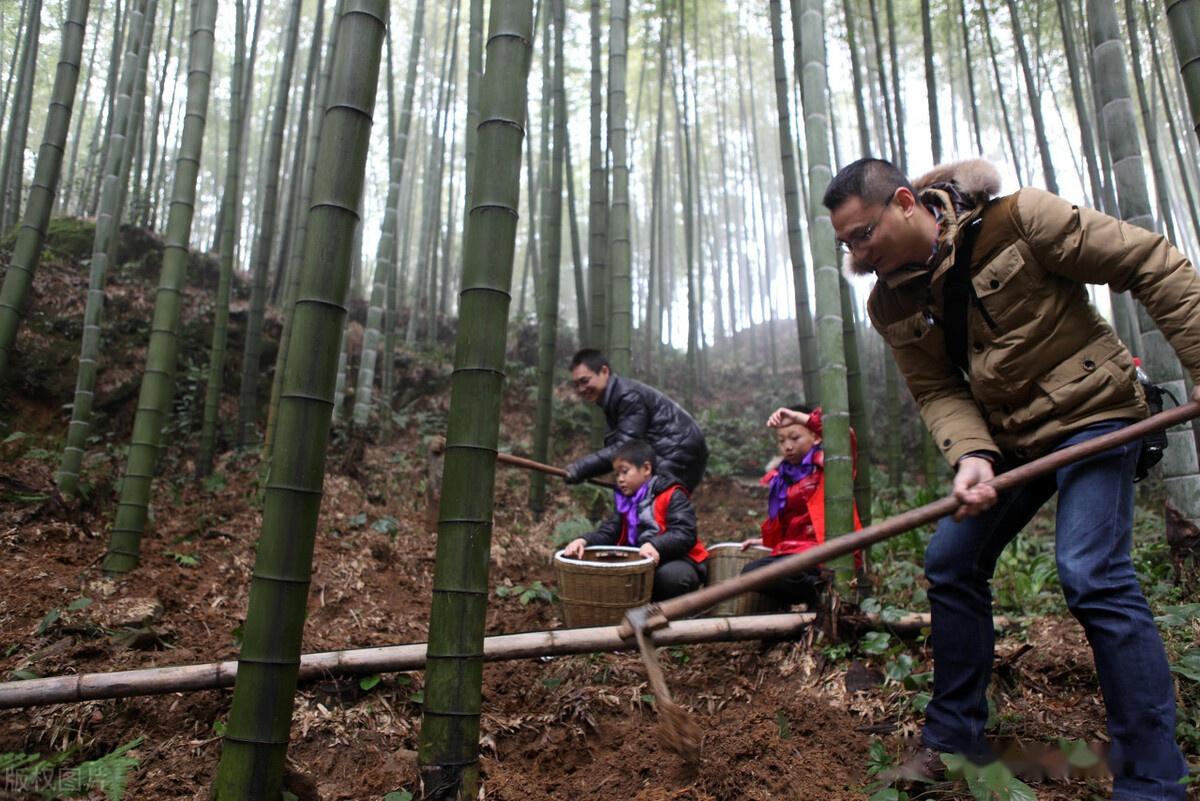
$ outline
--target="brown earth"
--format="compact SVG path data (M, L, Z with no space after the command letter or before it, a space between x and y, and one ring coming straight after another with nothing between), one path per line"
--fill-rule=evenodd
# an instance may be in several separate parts
M882 661L828 658L822 635L811 634L796 642L695 645L661 652L671 689L704 731L702 760L689 768L662 746L641 660L629 653L491 663L485 668L482 740L485 799L635 799L639 801L765 799L864 799L868 796L871 741L878 739L894 755L917 730L908 689L880 681ZM54 499L53 478L64 421L58 407L69 377L48 394L11 393L0 416L26 435L0 446L0 676L7 679L235 659L259 529L262 480L255 455L225 454L207 486L191 482L193 442L169 450L155 491L153 524L142 543L142 565L115 584L99 573L122 463L118 449L98 444L85 463L90 497L71 506ZM424 437L443 428L447 362L411 354L401 360L401 386L410 386L399 428L385 443L334 437L318 530L304 646L306 652L421 641L426 638L435 541L426 510ZM232 692L224 690L0 711L0 752L52 753L74 748L80 757L94 758L142 735L126 799L206 799ZM389 674L367 691L354 678L305 682L297 696L288 758L290 790L305 799L382 799L387 792L418 789L415 765L422 676ZM1075 622L1043 616L999 643L996 675L1006 737L1046 743L1061 737L1103 742L1105 721L1087 646ZM491 585L554 584L552 538L556 524L584 512L587 493L552 485L550 513L539 523L526 508L527 475L506 469L498 473ZM740 539L752 531L765 501L751 481L713 478L695 496L706 540ZM492 595L488 634L553 628L562 624L553 604ZM516 448L529 446L529 387L514 380L507 389L501 437ZM1039 799L1076 799L1105 794L1104 780L1035 783ZM42 320L58 286L79 283L60 266L39 272ZM116 274L117 309L148 309L130 274ZM116 443L127 437L129 411L125 402L100 419ZM109 378L134 372L142 354L135 349L116 357ZM927 652L915 641L908 646L918 672L930 670ZM737 403L747 381L730 380L720 396ZM929 791L920 797L963 798L961 789ZM573 453L583 452L585 435L574 432ZM127 382L110 380L101 389L111 393ZM0 799L22 797L0 785Z

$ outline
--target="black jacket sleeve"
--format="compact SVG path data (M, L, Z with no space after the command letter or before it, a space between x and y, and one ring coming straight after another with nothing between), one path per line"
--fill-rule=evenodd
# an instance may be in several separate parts
M650 543L657 549L663 563L686 557L697 541L697 530L695 510L685 491L681 488L674 491L670 499L667 511L666 530L656 535L646 532L639 536L639 544Z
M617 545L621 534L622 517L620 513L615 512L600 524L596 530L583 536L588 546L611 545Z
M581 478L589 478L601 475L610 471L613 455L622 444L633 439L644 439L650 423L650 412L640 394L631 389L625 389L613 402L612 410L607 413L610 420L615 419L615 424L605 435L606 446L600 450L583 457L573 464Z

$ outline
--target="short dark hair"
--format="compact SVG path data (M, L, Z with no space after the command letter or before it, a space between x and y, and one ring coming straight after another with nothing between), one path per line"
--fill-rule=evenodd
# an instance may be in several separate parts
M628 440L619 446L612 456L612 461L622 460L639 467L645 463L650 463L653 472L657 466L657 458L653 447L647 442L640 440Z
M600 350L593 348L584 348L577 351L573 356L570 363L570 369L573 370L581 364L586 366L592 371L598 373L602 368L610 366L608 360Z
M822 201L823 205L831 211L835 211L852 197L859 197L867 204L884 204L894 196L896 190L902 187L909 189L915 195L916 191L906 176L890 161L874 158L862 158L842 168L827 186Z

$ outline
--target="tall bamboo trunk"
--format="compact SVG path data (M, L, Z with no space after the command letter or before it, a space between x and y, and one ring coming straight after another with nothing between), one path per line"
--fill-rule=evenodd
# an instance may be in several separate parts
M612 198L608 219L609 251L608 268L611 272L611 304L609 318L609 358L614 371L619 374L629 374L632 366L632 286L631 263L629 172L626 81L627 73L628 0L611 0L610 9L608 77L608 133L612 175Z
M672 91L676 98L676 107L680 112L676 114L677 138L682 135L682 142L677 144L677 154L680 159L680 175L683 186L683 204L684 220L687 320L687 372L685 386L685 405L690 409L694 408L698 353L698 336L696 272L696 234L695 173L693 166L691 136L689 128L689 112L685 34L686 28L686 3L680 3L679 47L681 63L680 70L683 86L677 97L674 79L672 83Z
M565 138L564 47L563 43L565 20L564 0L552 0L552 14L547 14L547 22L553 22L553 40L547 35L542 44L546 53L553 52L553 70L544 86L550 86L552 96L543 98L543 103L553 107L553 131L549 151L551 164L548 191L543 193L544 234L540 307L538 311L538 341L537 388L533 450L534 458L543 463L550 462L550 443L558 322L562 228L563 151ZM539 516L544 512L546 485L543 474L535 474L531 481L530 507ZM549 23L543 30L549 34ZM549 61L543 60L543 70Z
M1037 88L1025 42L1023 30L1015 0L1006 0L1010 14L1013 36L1022 73L1024 75L1036 140L1047 190L1055 194L1059 191L1052 161L1041 108L1040 93Z
M853 531L853 495L851 454L849 437L847 368L843 341L840 273L837 264L834 230L828 213L820 201L832 177L832 166L828 146L829 139L824 34L825 29L823 0L792 0L793 14L801 13L798 63L803 67L803 93L810 194L809 205L810 235L816 288L818 352L821 367L820 396L824 422L826 531L829 538Z
M1164 232L1173 241L1178 241L1168 193L1167 178L1158 141L1158 126L1152 111L1144 77L1141 47L1138 30L1137 17L1133 0L1125 0L1124 7L1126 22L1126 31L1130 46L1131 65L1147 148L1150 159L1158 204L1159 216Z
M332 75L315 180L298 297L292 353L280 403L278 437L266 487L262 526L244 628L237 678L214 789L216 801L272 801L280 796L310 579L315 534L321 497L339 346L345 319L352 250L359 217L387 9L386 0L348 0L338 27L337 58Z
M71 139L71 154L65 157L67 172L57 196L57 209L60 215L66 215L72 199L81 196L80 188L76 184L76 172L79 165L79 149L82 142L85 123L88 119L87 113L95 64L95 59L101 32L103 28L108 4L101 4L99 13L95 21L83 93L78 114L73 114L75 131ZM94 128L99 129L100 120L98 115L93 124ZM3 118L3 107L0 105L0 118ZM115 3L117 9L115 13L119 13L119 3Z
M780 0L771 0L769 5L775 89L778 116L780 153L785 205L788 248L795 289L796 317L805 399L814 404L819 396L818 350L809 298L808 266L804 257L801 229L801 200L799 195L797 165L792 146L793 139L788 99L781 5Z
M285 284L282 297L283 321L267 412L267 424L263 450L263 460L270 462L278 419L278 406L294 322L294 304L299 287L300 251L307 222L307 204L311 202L312 166L309 162L315 157L320 134L318 130L325 106L324 94L329 66L321 67L321 49L323 36L324 8L322 3L317 10L299 115L300 119L296 139L291 182L279 257L280 276ZM330 41L334 41L337 19L336 15ZM317 99L313 104L314 80ZM332 45L325 61L331 60ZM315 74L322 69L320 78ZM311 121L313 130L309 131Z
M474 202L465 245L464 266L440 511L419 759L424 795L428 799L475 799L479 788L478 745L481 698L483 637L486 614L489 554L505 343L517 218L522 139L525 134L526 87L533 30L530 0L492 4L486 63L480 94L481 120L477 135L477 161L473 180Z
M190 39L186 110L169 211L161 272L154 309L146 361L119 502L112 526L110 544L102 566L107 575L120 574L133 570L140 560L140 542L150 507L152 483L163 430L169 411L178 351L178 336L196 192L207 114L213 57L216 10L216 0L200 0L194 9Z
M900 66L897 49L896 17L894 7L894 0L885 0L887 18L889 59L891 69L892 91L892 101L894 105L897 135L897 163L900 168L901 172L907 173L907 153L906 130L903 97L899 70Z
M1152 231L1157 230L1154 224L1128 83L1124 49L1115 8L1108 0L1088 0L1088 17L1095 64L1095 81L1100 97L1108 148L1115 168L1118 201L1122 220ZM1200 518L1200 473L1198 469L1196 442L1189 427L1178 427L1168 432L1169 447L1162 468L1169 503L1186 519L1195 524ZM1185 397L1184 374L1176 356L1144 308L1139 304L1137 310L1144 366L1151 379L1166 387L1178 397Z
M259 222L250 263L251 295L247 317L239 398L238 420L235 441L239 447L247 446L256 439L255 430L258 418L259 379L261 374L262 330L266 304L268 268L275 233L277 204L284 133L291 87L291 77L298 43L300 3L292 3L289 10L284 37L284 46L275 93L274 106L265 158Z
M931 0L921 0L921 17L925 78L932 154L934 163L939 164L942 159L942 143L937 89L938 81L936 76L933 55L931 7Z
M226 169L220 217L223 231L219 256L219 275L214 307L214 315L199 454L196 469L197 476L203 478L211 473L216 450L220 396L223 382L228 332L229 308L240 202L238 190L241 183L239 154L243 128L242 123L241 74L245 66L246 24L243 0L236 0L234 50L230 86L229 136L227 144Z
M25 31L25 40L21 48L21 64L3 159L0 165L0 232L6 232L19 220L24 176L24 154L33 99L41 26L42 0L31 0Z
M95 230L78 370L71 417L57 479L58 490L66 497L73 497L78 489L79 473L90 427L100 343L100 330L104 298L104 287L109 259L117 237L119 197L127 128L130 121L133 93L137 70L139 45L149 46L153 30L150 15L137 10L130 14L130 34L123 62L113 125Z
M1180 178L1185 194L1190 217L1195 235L1200 239L1200 208L1197 204L1192 176L1196 165L1185 157L1180 143L1186 138L1180 136L1176 122L1175 110L1172 105L1165 78L1154 20L1150 12L1148 0L1143 0L1142 4L1145 22L1150 35L1150 48L1156 81L1169 129L1169 139L1172 144Z
M36 164L33 185L0 292L0 383L6 375L12 349L18 333L22 313L39 261L55 199L80 71L86 23L90 4L89 0L71 0L63 26L61 50L45 124L43 139Z
M1076 118L1080 129L1081 143L1087 170L1092 202L1098 208L1102 207L1103 199L1103 192L1096 152L1096 139L1092 123L1092 113L1086 102L1082 85L1081 66L1078 52L1071 0L1056 0L1061 31Z
M995 97L1002 114L1006 138L1012 155L1014 168L1020 182L1024 182L1024 174L1023 162L1018 149L1011 122L1005 89L1001 76L994 40L991 29L991 13L987 6L986 0L979 0L982 18L984 22L984 32L995 84Z
M1164 0L1169 27L1181 70L1182 80L1192 115L1193 131L1200 138L1200 37L1197 33L1200 29L1200 0Z

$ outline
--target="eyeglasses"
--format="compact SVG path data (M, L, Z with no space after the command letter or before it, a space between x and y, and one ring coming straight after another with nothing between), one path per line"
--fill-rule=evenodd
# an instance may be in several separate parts
M859 232L851 236L845 241L840 239L836 240L837 247L843 251L847 252L851 252L868 243L876 231L888 207L892 201L890 197L884 204L874 221Z

